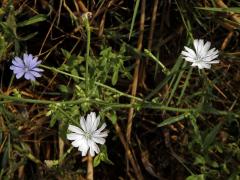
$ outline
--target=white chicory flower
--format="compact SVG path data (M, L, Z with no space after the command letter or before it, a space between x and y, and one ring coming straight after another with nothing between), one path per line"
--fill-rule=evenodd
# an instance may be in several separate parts
M101 127L97 129L100 122L100 116L96 117L96 113L94 112L90 112L92 113L88 114L86 119L86 121L84 117L80 117L80 127L75 126L73 125L69 125L68 130L72 132L71 133L67 135L67 139L73 141L71 144L75 147L77 147L79 151L83 152L82 153L82 156L86 156L89 149L89 151L91 156L95 156L95 152L97 155L100 151L100 150L97 144L103 144L105 143L105 139L108 135L108 131L102 131L106 128L106 123L103 123Z
M185 46L184 47L184 51L181 52L181 54L185 60L190 62L193 64L190 66L198 66L199 69L205 69L203 68L209 69L211 68L211 64L214 64L219 63L219 60L213 60L216 59L218 57L219 53L219 51L218 50L214 48L210 49L211 44L208 40L205 44L203 39L195 39L193 43L194 47L194 49L189 48Z

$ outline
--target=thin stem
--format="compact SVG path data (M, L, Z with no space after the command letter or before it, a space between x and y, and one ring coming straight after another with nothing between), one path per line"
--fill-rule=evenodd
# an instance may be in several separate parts
M116 89L106 85L99 82L93 82L97 85L104 88L116 93L121 95L122 96L129 97L127 98L132 98L139 101L143 101L144 100L138 97L133 96L126 93L120 91ZM46 69L48 69L52 71L57 72L61 74L66 75L73 78L79 79L85 81L86 79L87 78L77 76L57 69L57 68L45 66L46 65L40 65L40 67L42 67Z
M9 92L10 88L12 85L14 79L14 75L12 75L10 81L9 86L8 84L7 94Z
M170 73L168 69L164 66L165 65L161 63L148 49L144 49L145 54L153 60L162 68L162 72L167 75L171 74Z
M97 100L86 98L82 98L77 100L69 101L59 101L39 100L33 99L21 98L3 95L0 95L0 99L4 99L6 101L0 101L0 104L9 103L14 101L15 102L33 103L42 104L71 104L71 105L84 103L85 102L92 103L100 105L102 105L102 108L118 109L122 108L149 109L163 110L167 111L176 112L188 112L193 113L195 112L205 114L210 114L226 116L231 114L232 115L237 118L240 118L240 114L232 112L219 110L217 109L212 109L207 111L202 109L196 108L182 108L165 106L160 104L154 103L141 103L129 104L109 103L101 100Z
M86 79L85 77L86 88L85 86L86 90L86 94L88 97L89 82L90 78L89 77L89 73L88 69L89 65L89 60L90 44L91 36L90 25L87 17L86 19L85 17L84 21L85 27L87 31L87 42L86 53L85 58L86 56L86 64L85 75Z

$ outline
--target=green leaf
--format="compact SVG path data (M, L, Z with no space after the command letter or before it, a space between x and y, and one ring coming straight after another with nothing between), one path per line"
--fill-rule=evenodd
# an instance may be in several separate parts
M15 37L17 36L17 32L16 34L17 29L16 26L17 28L15 16L14 13L14 11L11 11L8 16L6 23L7 25L12 31Z
M101 153L100 153L94 158L93 165L95 167L96 167L100 164L101 160Z
M117 116L115 111L110 111L107 115L107 117L111 120L112 124L116 124L117 120Z
M61 92L65 93L69 93L69 89L66 85L60 84L58 87Z
M5 13L5 12L4 8L0 8L0 17L4 15Z
M69 59L71 57L71 53L70 52L66 50L61 48L62 53L66 59Z
M137 0L134 8L133 18L132 19L131 26L129 34L129 40L131 37L133 29L137 14L140 2L140 0Z
M203 144L201 135L197 124L196 117L195 118L196 114L195 116L191 114L189 116L191 124L192 124L194 131L194 132L196 136L196 138L194 138L197 142L198 143L202 146Z
M6 42L4 37L0 35L0 61L1 63L1 59L5 57L7 50L7 42Z
M17 24L18 27L22 27L26 26L40 22L45 21L47 19L47 15L41 14L39 14L25 21L21 22Z
M4 148L2 154L3 154L1 160L1 167L5 168L6 167L9 160L9 153L10 145L10 141L8 138L8 143L7 144Z
M38 34L38 32L33 32L35 33L31 33L24 37L21 37L17 36L17 39L22 41L26 41L32 38Z
M176 122L184 119L189 115L187 114L181 114L181 115L173 117L171 117L165 120L159 124L158 125L157 127L160 127L168 125Z
M223 123L220 123L212 129L213 130L209 132L204 140L203 145L203 150L207 150L214 141L216 137L217 134L221 128L222 124Z
M206 163L206 161L203 156L199 155L197 155L194 162L194 165L205 165Z
M57 121L57 117L56 116L52 116L51 120L50 121L50 125L48 125L52 128L55 124Z
M192 175L186 178L186 180L205 180L204 174L201 174L197 175Z
M59 165L59 160L44 160L44 162L48 168L51 168L55 166Z
M101 152L94 158L94 162L93 163L94 167L98 166L102 160L103 161L105 162L105 163L113 165L113 163L108 157L107 152L107 148L104 144L102 147L101 145Z
M114 67L114 71L112 79L112 84L113 86L116 85L116 84L118 80L119 68L120 67L116 66Z

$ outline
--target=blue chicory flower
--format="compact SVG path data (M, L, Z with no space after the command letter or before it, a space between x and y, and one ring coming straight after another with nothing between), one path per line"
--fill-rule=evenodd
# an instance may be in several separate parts
M10 68L16 76L17 79L21 78L23 75L26 80L30 80L35 81L36 76L37 77L41 77L42 76L40 72L43 72L43 69L38 68L38 65L43 61L38 61L38 57L35 57L31 54L26 54L26 52L23 56L23 59L19 58L20 57L15 57L12 62L12 64L10 67Z

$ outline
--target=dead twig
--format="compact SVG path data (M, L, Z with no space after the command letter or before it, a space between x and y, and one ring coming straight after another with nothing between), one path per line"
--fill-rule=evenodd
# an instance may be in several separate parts
M94 172L93 167L93 159L91 155L89 154L88 153L87 164L87 175L86 179L89 180L93 180L94 179L93 176Z
M142 180L144 179L141 172L140 168L136 161L134 157L134 154L133 149L131 152L129 145L125 139L123 134L122 133L122 132L118 124L116 122L115 127L115 129L118 136L119 136L120 140L124 147L127 157L129 160L133 168L135 174L138 180Z
M142 48L143 37L144 31L145 13L146 0L142 0L141 9L140 26L140 34L138 40L137 46L137 50L140 52ZM139 74L140 62L140 58L137 58L136 63L135 61L135 66L133 78L132 89L131 94L132 96L136 96L138 84ZM128 120L126 136L128 143L130 143L132 127L132 123L133 119L134 108L130 108L129 111L128 116ZM131 102L129 103L133 104L135 103L135 99L131 99Z

